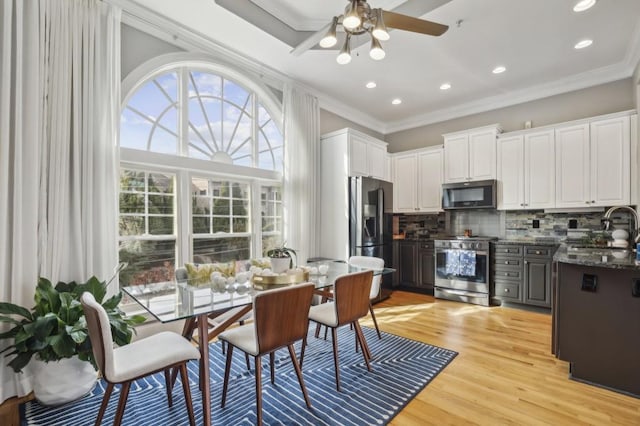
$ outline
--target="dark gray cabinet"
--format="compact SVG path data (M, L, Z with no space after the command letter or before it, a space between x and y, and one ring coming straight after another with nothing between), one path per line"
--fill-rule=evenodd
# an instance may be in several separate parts
M552 260L556 247L552 246L517 245L495 243L494 248L494 260L493 267L494 297L502 301L511 302L550 308L551 300Z
M399 275L400 285L405 286L413 287L417 286L418 280L418 246L416 242L412 241L401 241L399 244Z
M423 242L419 243L419 274L418 287L432 291L433 293L435 281L435 268L434 245L433 240L428 242Z

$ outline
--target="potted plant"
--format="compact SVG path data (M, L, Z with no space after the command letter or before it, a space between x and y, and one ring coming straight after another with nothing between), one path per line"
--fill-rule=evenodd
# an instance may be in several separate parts
M35 306L30 309L7 302L0 303L0 321L14 326L9 330L0 334L0 339L12 339L12 344L0 352L8 352L5 356L15 356L8 364L15 372L21 372L27 364L32 363L34 367L34 394L39 401L47 405L54 405L74 400L84 395L92 389L97 379L97 368L80 299L82 293L89 291L105 309L109 317L114 343L124 345L131 341L133 326L146 320L141 316L126 316L118 307L122 297L122 292L104 301L108 286L93 276L86 283L60 282L54 287L50 281L40 277L35 292ZM50 363L54 363L55 368L50 368Z
M275 273L280 273L285 271L290 268L293 268L296 263L296 253L293 249L285 247L286 242L281 245L281 246L273 248L267 251L266 255L270 258L272 271Z

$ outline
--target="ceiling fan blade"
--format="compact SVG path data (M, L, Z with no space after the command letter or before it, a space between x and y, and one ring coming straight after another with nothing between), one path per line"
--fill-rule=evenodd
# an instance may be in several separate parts
M328 24L323 27L319 30L313 33L308 37L298 44L290 53L295 56L299 56L306 51L310 49L317 44L318 44L330 28L333 22L329 22Z
M430 21L424 20L406 15L400 14L393 12L383 10L383 19L386 26L390 28L420 33L435 36L439 36L448 30L448 26Z

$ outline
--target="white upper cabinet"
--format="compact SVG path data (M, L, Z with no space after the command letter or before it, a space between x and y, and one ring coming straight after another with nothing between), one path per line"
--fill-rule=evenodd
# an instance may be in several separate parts
M505 210L536 209L553 208L555 203L554 194L555 190L554 149L554 130L545 131L514 135L504 135L499 137L497 143L497 175L498 209Z
M343 130L323 136L323 140L333 135L337 134L339 138L344 140L344 143L348 145L349 153L349 176L366 176L384 180L389 180L386 161L387 149L387 143L352 129L343 129Z
M401 213L429 213L441 211L443 156L443 151L441 146L393 155L394 185L394 212Z
M496 138L500 130L498 125L484 127L460 132L444 134L444 183L450 183L477 180L496 179Z
M556 171L557 175L556 190L556 208L584 207L599 207L630 204L631 191L630 186L631 152L629 115L599 120L593 120L588 123L556 128Z

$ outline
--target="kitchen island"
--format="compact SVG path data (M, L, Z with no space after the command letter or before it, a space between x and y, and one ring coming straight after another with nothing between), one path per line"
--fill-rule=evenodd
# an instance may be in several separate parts
M575 248L561 246L554 256L552 349L557 358L570 363L569 377L573 379L600 386L640 398L640 306L640 266L635 263L635 251L601 248Z

